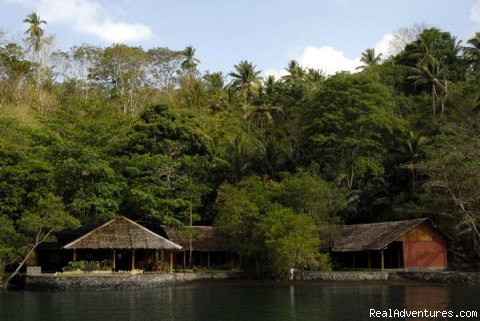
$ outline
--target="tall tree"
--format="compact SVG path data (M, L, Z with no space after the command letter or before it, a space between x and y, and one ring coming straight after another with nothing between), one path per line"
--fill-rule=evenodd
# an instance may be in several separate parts
M25 32L28 36L27 40L30 48L33 52L35 58L40 50L42 45L44 34L44 30L40 25L48 23L44 20L41 20L39 16L34 12L27 16L23 21L24 22L29 24L28 28Z
M260 76L261 71L257 71L255 66L250 62L245 60L234 66L235 70L234 72L230 72L229 75L232 79L231 86L236 90L241 93L244 98L244 102L250 104L253 102L254 91L260 83Z
M474 37L468 40L467 42L470 46L467 47L463 47L463 50L469 64L471 65L472 71L476 77L480 77L480 32L477 32Z
M306 140L304 150L310 150L308 160L314 160L326 168L324 169L335 177L344 177L348 190L358 187L365 175L380 178L384 170L382 163L383 158L387 150L386 145L390 141L388 137L393 137L403 131L404 121L395 115L391 95L387 87L381 84L376 74L355 74L339 73L325 81L321 91L309 101L304 115L304 132Z
M188 46L182 51L181 56L183 60L181 64L182 69L187 71L192 70L194 70L196 67L200 62L200 60L195 57L196 49L192 46Z
M111 99L118 98L120 103L123 114L137 114L142 108L148 100L150 94L147 73L149 62L149 57L141 47L132 47L121 44L116 44L103 50L98 61L90 71L90 79L102 85L107 95Z
M413 80L415 85L427 85L430 89L430 94L433 117L436 117L436 110L437 100L441 99L441 114L444 114L446 100L449 92L448 87L451 82L448 79L448 68L435 58L430 56L427 61L412 69L415 75L408 77Z
M375 66L379 65L382 59L382 53L381 53L377 55L374 48L369 48L364 52L362 54L360 60L364 65L362 66L357 67L356 69L362 69L371 68Z
M306 74L305 71L301 65L295 60L290 60L287 66L288 67L283 68L287 71L288 75L282 76L282 80L286 81L287 82L297 82L303 80Z

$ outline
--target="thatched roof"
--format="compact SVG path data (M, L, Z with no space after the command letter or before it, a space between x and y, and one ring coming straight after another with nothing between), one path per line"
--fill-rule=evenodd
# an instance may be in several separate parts
M380 250L385 248L391 243L428 219L422 218L418 219L400 221L366 224L348 225L342 226L332 238L331 243L331 251L338 252L363 251L368 250Z
M180 250L181 246L149 230L133 221L124 217L120 217L110 221L95 229L74 241L64 246L65 249L157 249Z
M212 226L198 226L186 227L185 230L180 230L165 226L162 226L163 231L168 239L182 246L183 250L189 250L190 248L189 232L188 229L192 228L192 250L203 252L216 251L230 251L224 243L220 241L217 235L216 236Z

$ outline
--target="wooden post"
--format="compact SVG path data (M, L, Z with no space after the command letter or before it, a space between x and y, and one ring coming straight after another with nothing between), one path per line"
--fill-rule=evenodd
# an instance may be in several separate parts
M355 268L355 252L353 252L352 255L352 266L354 270Z
M384 268L384 251L383 249L380 251L381 255L381 269L383 272Z
M186 267L186 251L184 251L183 254L183 269L187 268Z
M169 271L170 270L169 272L173 272L173 250L171 250L170 253L170 267Z
M73 261L76 261L77 260L77 256L76 249L73 249Z
M210 253L211 253L209 250L207 258L207 267L210 268L210 260L211 258Z
M116 251L117 250L113 249L112 258L112 270L115 271L116 267Z
M135 249L132 249L131 265L131 270L133 271L135 268Z
M368 269L371 269L371 255L370 251L367 251L368 255Z

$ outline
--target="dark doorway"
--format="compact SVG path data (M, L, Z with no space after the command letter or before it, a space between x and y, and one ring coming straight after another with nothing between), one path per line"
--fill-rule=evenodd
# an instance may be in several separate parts
M132 269L131 263L132 255L132 251L130 250L116 250L116 270L129 271Z

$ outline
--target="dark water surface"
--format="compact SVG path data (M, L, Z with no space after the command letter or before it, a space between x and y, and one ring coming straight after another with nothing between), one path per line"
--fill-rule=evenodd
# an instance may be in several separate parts
M275 321L284 320L454 320L480 320L480 317L464 319L456 318L369 318L369 309L383 310L394 309L421 310L452 310L455 314L463 310L480 311L480 288L472 286L452 286L399 282L395 283L379 282L317 282L299 283L232 281L211 281L155 289L89 292L39 292L17 291L0 292L0 321L46 321L63 320L67 321L178 320L249 320Z

